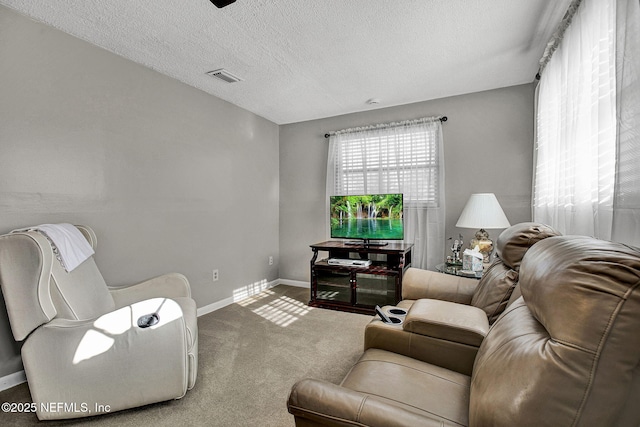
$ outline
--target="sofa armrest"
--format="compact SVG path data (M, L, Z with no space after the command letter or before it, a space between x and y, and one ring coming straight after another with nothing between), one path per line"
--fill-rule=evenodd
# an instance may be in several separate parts
M480 345L489 329L487 317L484 311L475 307L436 300L417 300L411 307L402 324L387 324L375 317L365 328L364 349L375 348L403 355L467 375L471 375L475 359Z
M352 425L376 427L442 426L442 421L425 417L370 394L359 392L324 381L312 379L304 379L295 384L292 388L288 401L288 410L297 419L305 419L298 425L311 426L341 426Z
M410 268L403 274L402 289L402 300L415 300L429 298L465 304L469 305L479 282L478 280L472 278L468 278L415 268Z
M413 333L479 347L487 333L489 329L488 319L484 311L476 307L432 299L423 299L415 302L409 310L402 326L405 331Z
M187 335L185 322L180 305L171 299L155 298L136 303L110 312L95 319L85 320L56 319L40 327L29 336L22 348L22 357L33 401L38 404L37 415L39 419L73 418L97 415L96 408L101 408L102 412L110 412L181 397L186 393L188 377ZM138 327L138 320L141 316L157 312L158 324L144 328ZM43 403L59 402L65 406L47 410Z
M155 277L134 285L119 287L108 287L117 308L126 306L145 299L160 297L167 298L191 297L191 292L188 280L184 275L177 273L170 273Z

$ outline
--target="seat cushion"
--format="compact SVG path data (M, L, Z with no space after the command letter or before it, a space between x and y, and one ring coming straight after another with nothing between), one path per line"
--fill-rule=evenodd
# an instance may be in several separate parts
M373 395L380 399L386 400L409 411L432 418L437 417L447 424L451 423L464 426L468 426L469 395L470 377L462 374L391 352L372 348L367 350L345 378L341 385L352 390Z

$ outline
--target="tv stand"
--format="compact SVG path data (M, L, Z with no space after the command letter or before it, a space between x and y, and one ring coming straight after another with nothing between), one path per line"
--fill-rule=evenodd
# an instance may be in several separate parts
M412 244L398 243L387 243L383 246L366 246L364 241L355 246L343 241L328 241L312 245L313 255L310 263L311 273L311 287L310 306L367 314L375 314L375 306L394 305L401 300L403 274L411 264ZM371 264L366 266L329 263L329 259L371 260ZM328 258L318 259L319 252L328 252Z

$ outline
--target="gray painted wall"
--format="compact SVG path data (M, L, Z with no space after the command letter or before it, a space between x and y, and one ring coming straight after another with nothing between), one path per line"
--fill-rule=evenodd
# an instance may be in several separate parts
M98 238L96 261L109 285L131 284L169 271L182 272L191 281L193 295L200 307L234 296L234 290L262 281L278 279L279 126L235 106L54 29L32 21L0 5L0 233L39 223L71 222L93 226ZM0 304L0 377L22 370L18 350L11 335L3 302ZM220 280L214 283L211 278L214 267L220 270ZM276 262L269 267L268 256L273 256Z
M533 131L533 85L525 85L277 127L267 120L51 28L29 20L0 5L0 233L35 224L61 221L91 225L98 235L97 262L108 284L124 285L173 270L188 276L199 308L232 296L236 290L264 280L287 279L308 281L311 252L308 245L325 239L325 182L327 145L324 132L356 126L442 114L450 118L444 125L446 176L447 236L455 237L461 231L468 242L474 230L455 229L455 223L471 192L495 192L512 223L530 220ZM19 346L13 341L2 302L0 309L0 377L20 370ZM220 281L212 283L210 270L220 268ZM268 256L275 256L274 266L268 266Z
M281 126L280 133L280 278L303 281L309 281L309 262L312 254L309 245L326 239L325 177L328 142L324 137L325 132L359 126L445 114L449 120L443 124L445 154L446 236L456 238L460 232L467 243L476 231L456 228L455 224L468 198L472 193L485 192L495 193L511 223L531 221L531 190L534 111L534 84L517 86L400 106ZM491 237L498 237L500 230L489 230ZM443 242L449 255L450 242Z

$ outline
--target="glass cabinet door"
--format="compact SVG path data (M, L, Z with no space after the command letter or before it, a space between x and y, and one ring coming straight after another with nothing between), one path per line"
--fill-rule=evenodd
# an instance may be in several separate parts
M396 283L397 275L384 275L360 273L356 273L356 282L357 284L355 304L373 306L378 305L382 306L387 305L395 305L396 301Z
M321 269L316 269L317 287L317 293L316 298L319 300L350 303L351 299L351 285L350 272L333 271Z

